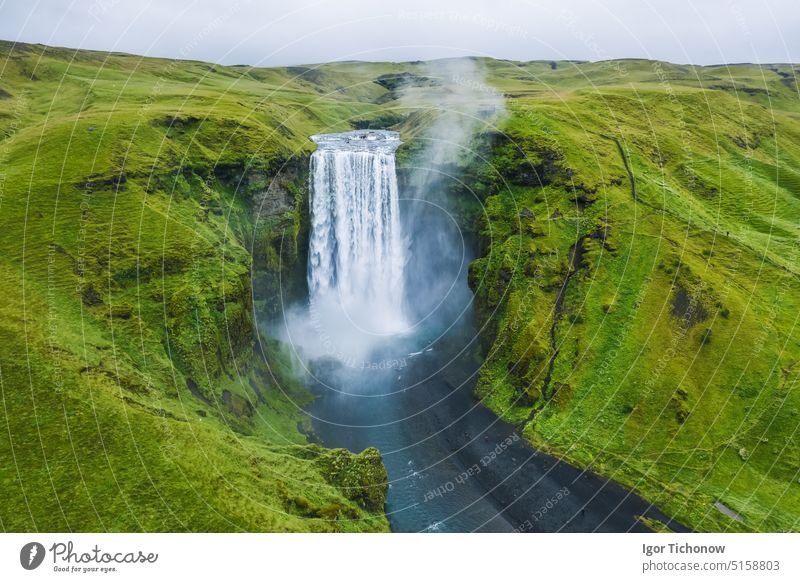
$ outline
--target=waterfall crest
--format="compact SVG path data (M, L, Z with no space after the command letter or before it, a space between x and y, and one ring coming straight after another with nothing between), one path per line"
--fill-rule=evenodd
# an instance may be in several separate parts
M401 228L394 152L400 144L399 133L390 131L360 130L344 133L315 135L310 138L319 146L311 157L310 174L310 194L311 228L308 267L308 283L311 308L340 308L349 322L362 331L373 334L388 335L403 332L408 328L403 312L406 245Z

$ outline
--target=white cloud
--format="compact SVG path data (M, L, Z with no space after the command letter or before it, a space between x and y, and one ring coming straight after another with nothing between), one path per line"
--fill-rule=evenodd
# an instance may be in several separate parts
M123 51L152 56L183 57L232 64L284 65L347 59L374 60L411 60L471 54L516 59L593 59L639 57L694 63L797 61L800 57L800 11L793 0L675 0L668 2L633 0L583 1L495 0L408 0L384 3L373 0L228 0L162 1L94 0L57 0L35 3L26 0L7 0L0 4L0 38L73 47Z

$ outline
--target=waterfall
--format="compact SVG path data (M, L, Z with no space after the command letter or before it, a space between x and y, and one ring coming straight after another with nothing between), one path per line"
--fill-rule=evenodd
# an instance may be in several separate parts
M319 146L311 157L310 174L310 192L311 228L308 267L308 280L311 309L336 307L344 313L347 322L363 332L384 335L399 333L408 327L403 313L406 243L401 232L394 152L400 144L399 132L361 130L344 133L315 135L310 138Z

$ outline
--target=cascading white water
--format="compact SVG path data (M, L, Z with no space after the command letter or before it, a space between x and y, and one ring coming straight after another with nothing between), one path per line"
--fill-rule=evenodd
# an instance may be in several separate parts
M359 330L372 334L388 335L403 332L407 327L403 311L406 244L401 232L394 152L400 144L399 133L390 131L360 130L345 133L315 135L310 138L319 146L311 157L310 176L311 204L311 230L308 267L309 296L312 308L336 306L343 311L348 321Z

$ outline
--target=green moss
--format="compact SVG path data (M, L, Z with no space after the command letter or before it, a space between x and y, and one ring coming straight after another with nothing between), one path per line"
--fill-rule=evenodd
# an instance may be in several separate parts
M793 176L800 164L795 103L779 98L769 111L748 98L737 103L724 91L700 92L688 74L711 75L710 68L680 69L662 64L637 65L624 80L589 64L551 71L537 69L529 81L513 81L497 66L492 81L515 96L507 105L510 113L503 128L509 142L499 142L493 159L510 184L496 184L494 195L488 198L484 256L472 265L470 279L482 318L491 318L492 335L476 392L485 404L509 420L525 423L524 434L534 445L618 480L696 530L796 531L800 507L786 492L799 487L795 476L800 450L792 435L797 424L796 362L800 353L792 328L798 304L798 232L788 227L800 209L791 178L778 182L773 150L751 135L747 151L728 141L717 158L717 145L723 137L747 132L777 140L784 175ZM644 81L669 66L673 95ZM712 506L718 498L744 516L744 523L729 519ZM568 72L578 70L600 84L590 91ZM746 67L730 69L737 83L752 83ZM625 153L636 182L634 194L621 152ZM623 84L638 82L635 99ZM770 81L770 90L786 97L785 90ZM534 236L532 245L520 241L520 233ZM521 230L519 208L526 208ZM531 183L532 169L541 184Z

